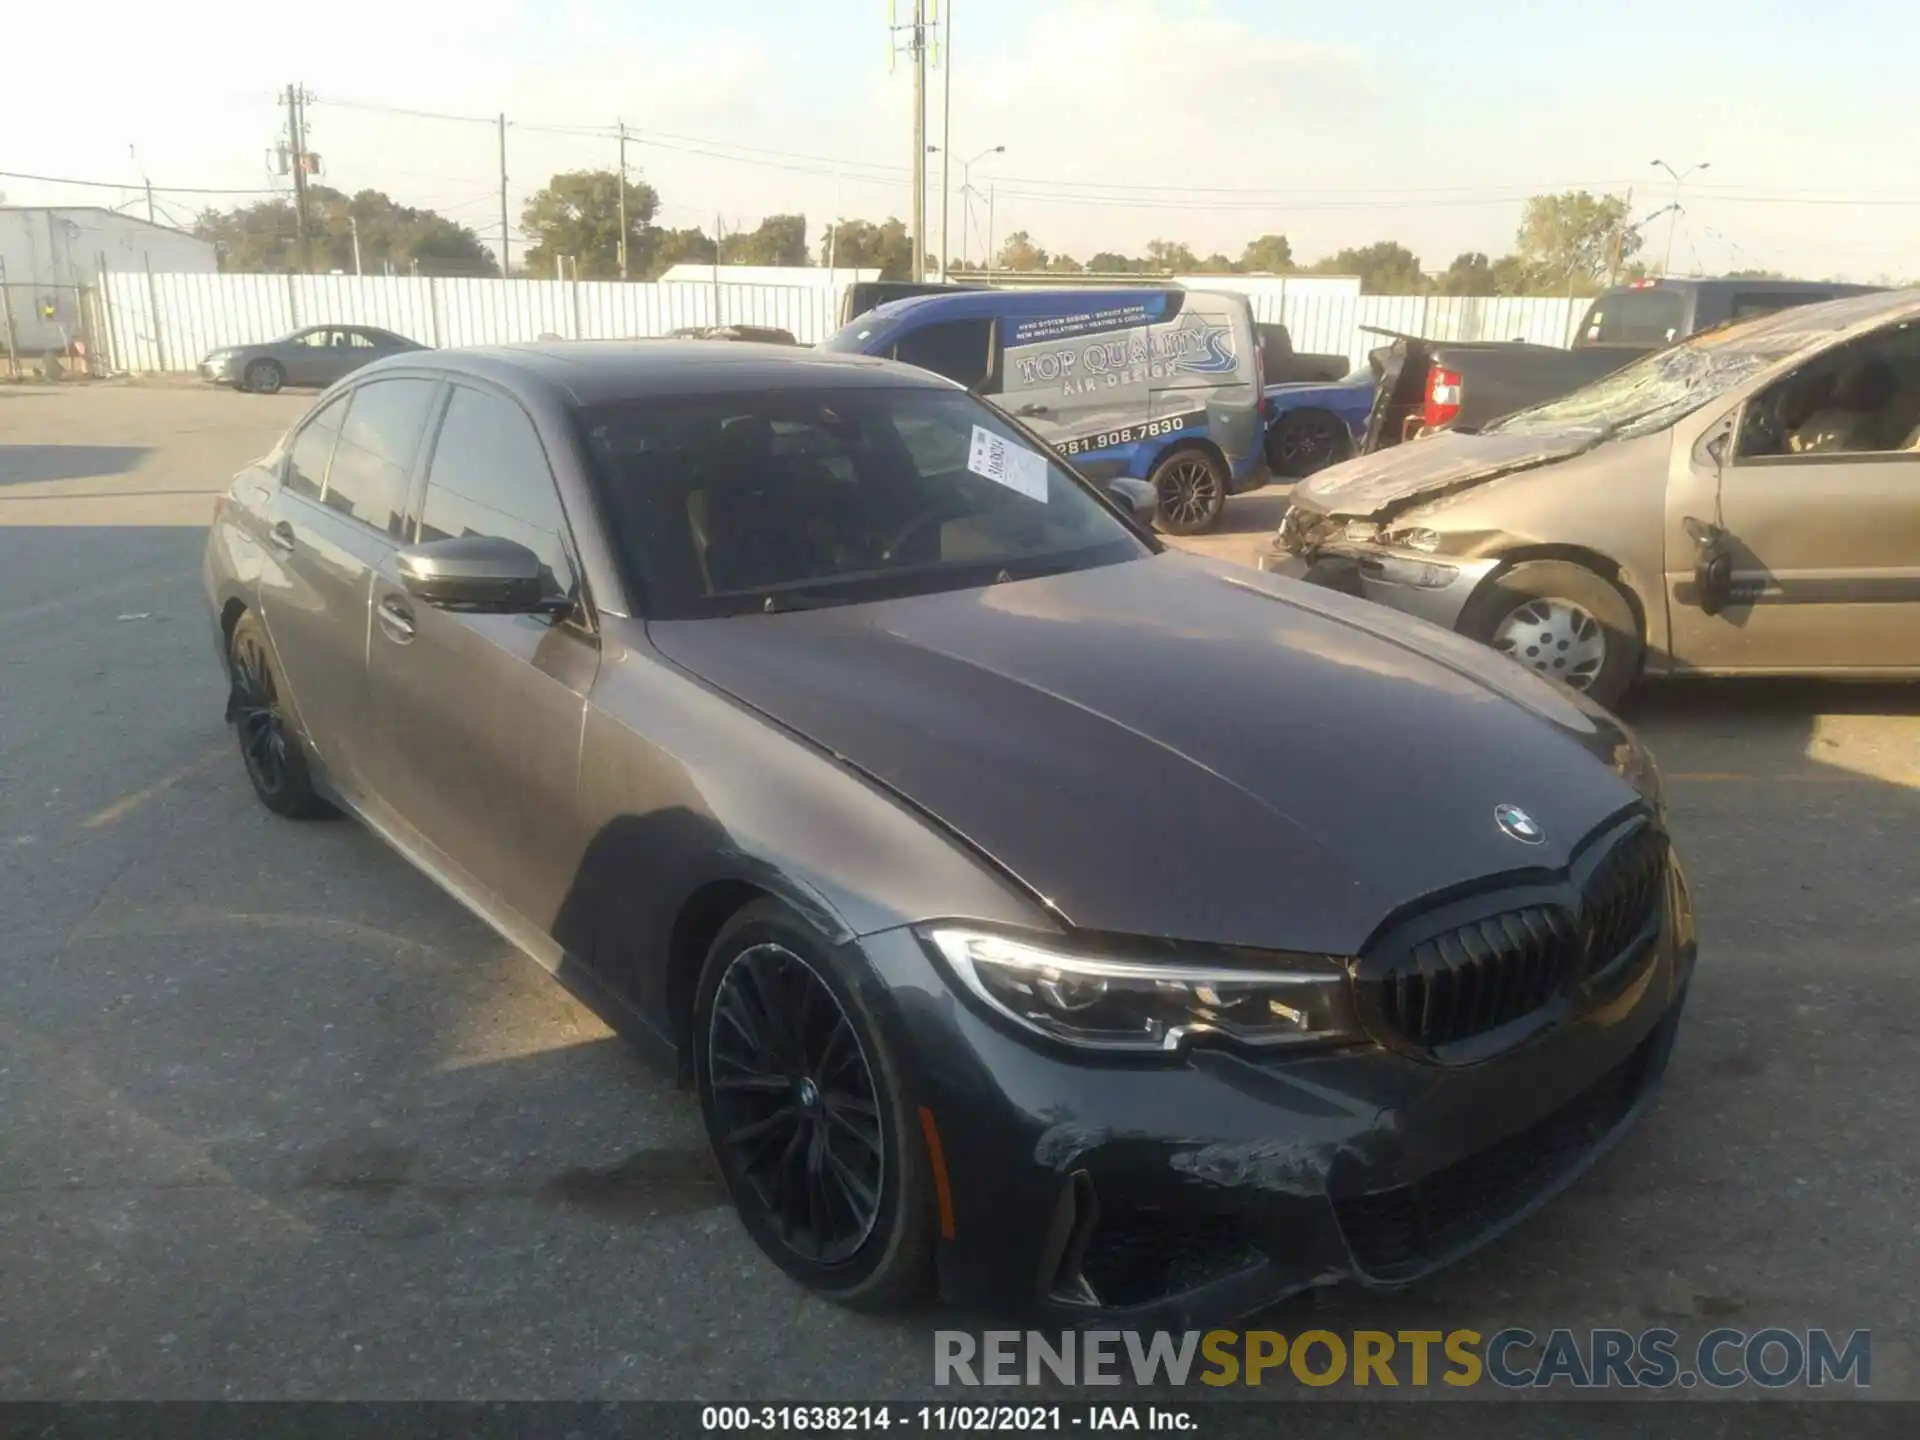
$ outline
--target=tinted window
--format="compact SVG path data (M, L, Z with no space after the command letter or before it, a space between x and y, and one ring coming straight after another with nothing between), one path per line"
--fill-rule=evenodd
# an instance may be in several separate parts
M294 441L285 480L286 488L294 493L318 500L327 477L329 462L334 453L346 407L347 397L338 397L324 407L305 424Z
M348 344L353 348L368 349L374 348L374 340L364 333L355 331L347 333Z
M421 378L375 381L352 390L345 421L326 482L324 501L330 507L372 526L398 535L412 463L439 383Z
M1650 289L1621 291L1601 297L1589 311L1581 336L1582 344L1659 346L1678 339L1685 320L1685 300L1678 291Z
M590 409L581 417L613 540L656 618L685 618L846 603L920 591L958 589L1132 559L1148 553L1143 543L1046 451L1023 438L991 406L956 391L905 388L799 393L765 393L636 402Z
M980 319L946 322L924 326L902 337L895 347L894 358L969 386L978 386L986 380L990 366L991 320Z
M534 551L552 576L555 592L571 592L574 576L564 545L565 519L541 442L527 414L509 400L460 386L455 388L432 454L418 538L423 541L473 535L512 539Z

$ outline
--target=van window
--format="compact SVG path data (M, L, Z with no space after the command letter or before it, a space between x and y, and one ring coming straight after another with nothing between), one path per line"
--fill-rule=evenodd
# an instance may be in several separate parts
M1730 319L1735 321L1815 302L1825 297L1816 295L1770 293L1737 293L1731 299Z
M1654 289L1621 291L1603 296L1590 309L1579 341L1585 345L1627 345L1660 346L1679 339L1685 322L1685 299L1678 291Z
M991 372L992 321L988 319L971 319L932 324L912 331L897 341L893 353L895 359L944 376L971 388L984 389Z

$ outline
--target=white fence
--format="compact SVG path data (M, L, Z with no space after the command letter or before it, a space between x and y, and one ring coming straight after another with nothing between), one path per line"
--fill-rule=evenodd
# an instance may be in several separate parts
M273 338L305 325L364 323L390 329L435 348L533 341L545 335L584 339L646 338L689 326L736 324L783 328L804 344L821 340L834 330L843 286L821 273L815 282L782 287L757 284L638 283L437 278L117 272L102 276L103 334L96 339L113 371L188 372L212 349ZM1343 354L1356 364L1385 340L1362 326L1452 340L1523 338L1548 345L1566 345L1588 302L1582 299L1365 296L1300 285L1290 293L1287 280L1237 279L1233 287L1248 294L1258 319L1288 325L1296 351Z

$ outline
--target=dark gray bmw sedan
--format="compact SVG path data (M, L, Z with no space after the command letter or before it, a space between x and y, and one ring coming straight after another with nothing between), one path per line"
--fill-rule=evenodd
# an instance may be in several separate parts
M789 1275L848 1304L898 1305L929 1289L993 1309L1176 1325L1246 1312L1311 1283L1403 1284L1486 1242L1568 1184L1647 1107L1671 1048L1696 953L1691 909L1650 758L1608 714L1467 640L1344 595L1163 550L1133 512L1152 495L1098 490L1002 414L941 378L887 362L752 345L659 342L423 353L376 363L333 389L219 504L204 573L241 759L262 803L290 819L347 809L696 1090L717 1160L746 1229Z

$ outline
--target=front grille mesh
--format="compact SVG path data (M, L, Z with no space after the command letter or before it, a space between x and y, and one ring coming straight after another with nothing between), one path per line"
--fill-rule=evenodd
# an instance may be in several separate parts
M1644 825L1614 845L1589 876L1576 913L1558 904L1526 905L1462 924L1408 944L1373 967L1366 983L1381 1023L1396 1035L1425 1048L1444 1047L1496 1029L1536 1011L1579 982L1636 953L1659 921L1666 880L1667 840L1655 829Z

